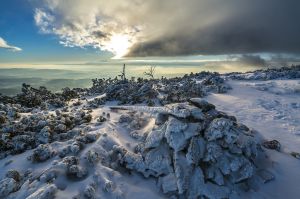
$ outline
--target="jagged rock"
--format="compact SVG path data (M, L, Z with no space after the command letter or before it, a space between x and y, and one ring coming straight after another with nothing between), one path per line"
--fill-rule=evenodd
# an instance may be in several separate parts
M191 115L194 119L199 120L204 120L205 118L205 116L201 109L195 107L190 109L191 113Z
M187 128L184 131L185 140L186 138L187 140L191 138L200 134L200 132L204 130L204 126L203 123L199 123L191 122L187 124Z
M124 163L125 161L126 167L126 168L130 169L135 170L142 173L147 176L149 175L145 173L146 169L146 164L145 166L144 160L141 154L137 154L126 151L123 158ZM120 150L118 149L117 149L118 151Z
M256 158L259 151L258 149L262 147L260 145L255 139L255 138L248 134L243 133L239 133L238 137L235 143L232 144L235 145L241 149L245 157L246 155L246 158L254 159ZM240 151L235 151L238 152L237 154L239 154L239 152Z
M223 138L224 135L226 143L230 144L236 141L237 137L237 135L232 128L233 126L233 122L230 120L223 118L216 118L218 119L214 119L210 124L208 128L205 132L205 136L208 141L214 141L218 139Z
M146 169L149 170L149 175L158 176L163 174L167 174L173 171L172 166L171 168L172 161L170 151L167 145L163 144L156 148L152 149L148 152L145 155L145 159Z
M197 136L198 137L193 137L190 142L188 149L188 151L186 155L186 157L189 162L189 163L197 165L199 164L201 159L203 159L205 154L206 148L206 144L205 140L201 137Z
M298 159L300 159L300 153L296 152L291 152L290 154L294 157Z
M247 163L246 163L239 169L240 170L236 172L231 175L234 178L232 178L235 183L237 183L249 178L253 175L254 171L254 167L248 160Z
M187 142L187 138L185 137L184 130L187 129L187 124L173 117L169 117L169 119L167 123L166 131L165 132L165 136L169 145L176 151L180 151L181 150L186 146Z
M207 101L200 98L191 98L189 101L194 105L199 108L204 112L206 112L212 109L215 109L215 106L214 105L207 102Z
M174 152L174 165L175 175L177 179L177 181L178 193L181 194L185 192L188 188L189 184L189 179L191 176L191 171L192 167L188 162L183 152Z
M167 108L168 113L176 117L182 118L186 118L190 116L191 114L191 110L189 110L188 104L184 103L177 103L175 104L171 104L165 105L166 110Z
M203 195L203 189L205 188L204 177L202 170L200 167L195 167L192 172L189 181L189 189L187 191L187 198L189 199L193 199L197 198L202 195Z
M230 174L231 170L230 161L228 157L226 156L228 155L224 155L220 157L219 157L216 165L220 170L223 174L223 175L227 175Z
M155 123L156 125L160 125L166 122L168 118L168 114L158 113L156 116Z
M157 147L161 144L161 140L164 138L165 134L165 126L163 126L157 129L153 129L148 135L145 141L144 148L147 149L155 147Z
M151 175L157 177L160 175L165 174L172 172L171 163L172 162L168 148L166 145L160 145L159 147L152 149L148 152L146 153L144 159L141 154L135 154L130 152L126 152L124 156L123 160L126 164L126 167L130 169L136 170L142 173L143 173L143 175L147 177Z
M219 186L209 182L205 184L203 191L203 195L210 199L218 199L229 198L230 193L230 189L228 187L224 186Z
M266 141L262 143L264 144L262 144L265 148L275 150L280 151L281 145L279 142L280 141L274 140L270 141Z
M171 173L167 175L159 178L159 183L162 189L163 193L171 193L177 191L178 187L177 189L176 177L174 173Z
M223 151L221 147L221 146L214 142L207 142L206 147L206 152L205 156L204 161L209 162L216 162L217 158L218 158L223 155Z

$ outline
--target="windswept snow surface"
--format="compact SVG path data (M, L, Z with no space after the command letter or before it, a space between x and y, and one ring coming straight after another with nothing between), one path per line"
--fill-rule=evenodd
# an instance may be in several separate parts
M262 187L258 187L257 192L253 192L244 198L283 198L296 199L300 197L300 191L299 187L300 179L300 160L295 158L290 155L291 152L300 152L300 94L299 90L300 86L300 80L280 80L258 81L243 81L231 80L227 83L233 88L228 93L222 94L211 94L206 99L211 103L217 106L216 108L229 114L237 117L238 121L258 131L267 140L278 140L281 144L281 152L266 150L273 163L273 172L275 175L275 180Z

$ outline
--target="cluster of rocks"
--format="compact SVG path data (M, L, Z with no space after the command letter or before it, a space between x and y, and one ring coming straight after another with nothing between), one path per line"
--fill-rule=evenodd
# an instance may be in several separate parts
M265 80L284 79L293 79L300 78L300 65L296 65L298 66L285 67L279 68L270 68L263 70L257 70L252 72L240 73L232 73L226 74L226 76L232 79L239 80Z
M260 178L265 181L266 175L270 181L273 175L266 170L260 170L259 161L266 161L263 150L253 131L241 124L237 123L236 119L221 112L216 110L213 105L199 98L192 98L189 103L180 103L168 105L164 107L145 108L137 107L131 109L141 110L145 112L157 113L155 125L151 132L136 146L135 152L131 152L120 146L115 146L113 156L117 157L120 165L134 171L142 173L146 177L154 177L158 179L158 184L164 193L170 197L181 198L188 198L192 199L197 198L235 198L242 186L244 190L251 188L251 181L255 178ZM126 121L123 117L122 121Z
M24 109L20 105L10 104L0 104L0 160L10 154L18 154L31 149L35 148L41 144L45 144L60 140L67 140L72 138L75 136L80 135L81 131L76 127L85 123L89 123L92 119L91 114L84 110L80 109L74 109L70 112L59 111L58 109L53 113L46 111L34 110L29 113L23 113Z

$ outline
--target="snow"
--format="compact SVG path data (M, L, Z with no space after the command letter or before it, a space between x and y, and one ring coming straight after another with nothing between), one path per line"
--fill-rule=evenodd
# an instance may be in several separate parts
M300 94L296 92L287 94L276 94L266 91L262 91L252 87L253 85L262 84L268 84L268 82L274 82L278 85L291 84L300 86L299 80L283 80L261 81L234 81L232 80L228 83L234 88L225 94L211 94L205 99L217 106L218 109L237 117L240 122L259 131L266 139L270 140L274 139L279 140L282 145L284 150L289 151L300 151L300 137L296 134L300 134L300 127L299 123L300 119L300 108L294 104L300 104Z
M256 191L249 192L242 198L271 198L277 199L286 198L297 199L300 195L299 183L300 175L299 171L300 165L299 160L289 154L293 152L300 153L300 139L299 135L300 131L300 110L299 106L300 100L300 96L299 92L300 80L287 80L251 81L247 80L241 81L233 80L229 80L228 83L232 88L228 93L218 94L212 94L206 97L206 100L215 105L218 109L236 117L238 121L256 130L267 140L278 140L281 145L281 152L266 149L267 154L272 161L272 169L270 170L274 175L275 179L267 183L263 186L259 186ZM264 174L263 178L270 178L269 174Z

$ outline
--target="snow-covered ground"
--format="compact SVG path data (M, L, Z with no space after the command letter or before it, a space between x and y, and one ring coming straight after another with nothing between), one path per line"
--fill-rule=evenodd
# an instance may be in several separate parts
M72 152L74 148L75 139L59 142L54 142L50 145L55 153L54 157L49 157L46 161L40 162L35 162L27 158L32 155L34 150L30 150L23 153L5 158L0 161L0 179L4 179L6 173L12 170L18 171L22 174L28 172L30 180L24 183L19 191L15 192L4 198L22 199L26 198L37 199L35 198L46 199L57 198L97 198L118 199L127 198L138 199L145 194L147 198L165 198L163 194L157 188L155 180L150 178L146 180L143 176L137 173L124 173L111 169L106 163L110 162L108 154L115 144L123 147L132 152L137 141L128 135L132 129L123 125L118 122L121 115L129 111L111 111L107 105L101 108L94 109L92 113L93 119L88 125L81 125L81 127L87 131L89 135L97 135L96 142L88 144L82 149L77 149L80 151ZM66 153L68 157L73 156L77 157L80 165L89 169L82 177L68 178L63 170L65 166L60 156L67 147L72 150ZM147 119L146 124L139 131L143 133L153 126L153 121ZM108 122L96 122L100 115L106 118ZM47 186L47 181L53 181L55 178L55 188ZM81 109L83 105L74 108ZM14 187L11 183L9 186ZM0 188L1 193L4 191ZM102 162L99 164L95 163Z
M276 179L262 187L249 198L287 198L296 199L300 197L300 191L299 187L300 179L300 160L295 158L290 155L291 152L300 152L300 95L299 91L300 85L300 80L280 80L258 81L241 81L231 80L227 83L233 88L228 93L222 94L211 94L206 99L220 110L237 117L238 121L243 123L249 127L251 127L258 131L267 140L278 140L281 144L282 152L267 150L267 152L274 163L273 170Z
M168 105L151 108L144 106L119 106L115 100L92 108L87 102L106 97L103 94L78 101L74 100L59 111L47 111L39 109L30 113L19 113L23 116L45 119L33 126L40 131L34 132L34 138L42 142L37 148L25 150L16 155L3 156L0 162L0 198L32 199L69 198L144 199L175 197L178 191L184 199L188 195L203 194L211 198L222 198L222 193L231 198L268 199L279 199L283 198L296 199L300 198L300 160L295 157L300 151L300 79L291 80L230 80L226 82L232 89L225 93L211 93L205 98L211 105L198 98L182 104ZM265 149L265 153L257 146L262 143L261 136L266 140L278 140L282 146L280 151ZM58 132L56 136L41 133L47 123L56 125L49 133ZM12 114L13 123L22 121L16 114L2 111L4 115ZM229 164L221 164L217 158L219 151ZM27 137L16 136L16 145ZM258 174L261 170L270 172L263 177ZM12 138L3 134L1 139L8 140ZM236 137L243 137L242 141L238 143ZM77 118L85 122L76 123ZM8 132L8 125L2 129ZM238 124L234 118L227 115L236 116ZM71 122L72 129L66 125ZM235 171L229 167L238 167ZM76 120L69 121L72 116ZM243 185L235 185L235 181Z

